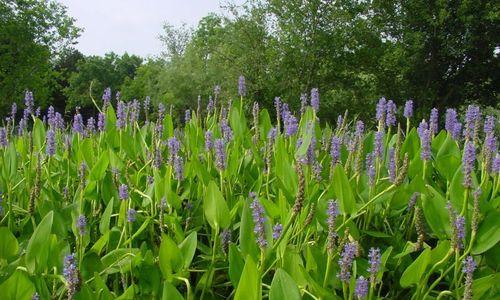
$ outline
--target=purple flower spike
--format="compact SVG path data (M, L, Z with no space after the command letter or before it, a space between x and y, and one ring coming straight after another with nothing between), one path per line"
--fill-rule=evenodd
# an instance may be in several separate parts
M55 133L53 129L51 129L47 131L46 138L46 154L49 156L54 156L56 152L56 148Z
M431 157L431 133L425 120L424 121L423 119L418 128L418 133L420 138L421 146L421 159L425 161L429 161Z
M386 126L388 127L397 125L396 124L396 116L397 108L395 103L391 100L389 100L386 105Z
M369 258L369 267L367 270L370 274L370 281L374 284L376 280L376 277L380 269L381 262L381 258L380 249L378 248L370 248L368 256Z
M356 126L355 135L358 140L361 140L363 136L364 132L364 123L362 121L358 120L356 123Z
M127 120L127 114L125 102L119 101L117 105L117 118L116 125L118 129L122 129L125 128Z
M250 206L252 210L252 215L254 223L254 232L256 239L257 243L261 249L265 249L267 246L267 241L265 237L265 225L266 219L264 209L260 203L256 196Z
M81 115L82 114L77 114L74 116L73 125L73 130L75 133L79 133L83 135L85 134L84 130L84 126L83 119Z
M0 127L0 147L4 147L4 148L8 146L7 132L5 128L6 127L2 127L1 129Z
M431 135L435 135L438 131L438 110L435 108L434 107L431 111L430 117L429 120L429 129L431 133Z
M366 298L368 294L368 281L362 276L360 276L356 281L355 292L354 292L356 297L361 300Z
M209 130L208 129L205 133L205 151L210 151L213 147L213 135L211 131Z
M79 271L77 267L76 256L75 254L70 254L65 257L63 267L63 275L65 279L67 284L68 294L68 299L72 299L78 290L80 285L80 276Z
M215 142L215 151L216 167L221 171L225 170L227 166L226 158L226 154L225 143L223 139L216 139Z
M494 134L495 122L495 117L493 116L487 115L484 122L484 130L485 136L489 136Z
M274 226L273 227L273 233L272 235L274 240L276 240L281 236L283 228L282 224L278 223Z
M478 121L480 117L480 110L478 106L473 105L469 105L466 112L465 119L464 136L465 140L471 140L474 138L476 129L476 121Z
M337 136L332 136L331 142L331 146L330 153L332 160L332 164L337 164L340 160L340 150L341 142L340 138L336 137Z
M315 112L317 113L319 110L319 104L320 102L319 97L319 93L318 88L313 88L311 91L311 105Z
M374 152L375 158L382 159L384 150L383 146L384 142L384 132L382 131L377 131L375 135L374 148Z
M388 168L389 175L389 179L391 183L394 183L396 179L396 167L395 154L395 150L392 148L390 148L388 152L389 159Z
M119 198L122 200L127 200L129 197L128 186L125 184L121 184L119 187Z
M411 100L407 100L409 101L406 101L404 109L404 114L403 112L404 117L409 119L410 118L413 116L413 101Z
M350 271L352 263L358 251L358 247L357 243L353 242L349 242L344 245L344 248L341 254L341 256L338 262L340 269L340 273L337 274L337 277L342 281L348 283L350 279L351 275Z
M372 153L368 153L366 157L366 169L369 180L370 187L371 185L372 187L375 183L375 177L376 173L375 166L375 159L376 157L374 152L370 152Z
M77 222L76 226L80 235L85 235L86 231L87 221L85 216L84 215L80 215L77 220Z
M104 113L99 113L98 116L98 120L97 127L100 132L104 131L105 127L105 117Z
M471 300L472 298L472 293L473 273L477 266L472 256L469 255L463 262L463 267L462 271L465 275L465 284L463 296L463 299L467 300Z
M376 107L376 118L380 123L380 121L385 119L385 114L387 109L386 104L387 106L387 102L385 98L383 97L379 99L379 100Z
M244 97L246 94L246 90L245 77L242 75L240 75L238 82L238 95L242 97Z
M462 158L462 167L463 177L464 175L463 183L464 187L469 188L473 187L472 186L472 173L474 169L475 157L475 147L473 142L468 140L465 144L464 150Z

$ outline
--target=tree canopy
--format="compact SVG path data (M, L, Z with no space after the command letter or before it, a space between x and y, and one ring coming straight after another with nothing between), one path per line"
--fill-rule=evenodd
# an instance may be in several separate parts
M430 1L414 0L406 1L252 0L241 6L229 4L223 14L208 14L194 27L165 25L159 38L165 48L160 56L145 60L135 55L109 53L104 56L84 56L67 46L73 44L79 32L62 6L50 0L33 1L4 1L0 6L3 25L0 29L0 94L4 104L21 97L24 89L34 90L36 99L43 99L42 104L55 101L70 111L77 106L92 107L89 87L97 100L106 86L120 92L125 101L151 96L153 103L166 102L173 104L180 110L194 106L199 94L205 102L218 84L227 98L237 95L237 77L245 75L250 98L271 109L274 97L280 97L294 109L298 109L302 93L309 97L311 88L319 88L321 100L320 119L333 120L347 108L352 114L365 115L381 96L385 96L400 104L411 98L424 112L432 107L459 106L473 102L498 109L499 65L500 7L495 1Z

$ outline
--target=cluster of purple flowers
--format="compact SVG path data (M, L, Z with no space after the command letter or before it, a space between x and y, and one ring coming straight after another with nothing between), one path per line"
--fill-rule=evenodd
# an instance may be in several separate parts
M246 88L245 77L242 75L240 75L238 82L238 95L242 97L246 96L246 92L247 92Z
M214 146L213 143L213 135L211 131L209 130L208 129L205 133L205 151L207 151L207 152L212 150Z
M72 126L73 132L81 134L81 135L85 135L85 128L82 115L78 113L74 115L73 122Z
M374 285L376 282L376 278L378 273L380 269L381 262L381 258L380 249L378 248L372 248L374 247L370 248L368 256L369 260L369 267L367 270L370 274L370 280Z
M336 275L341 281L345 282L349 282L351 274L350 271L352 263L358 251L358 244L355 242L350 242L345 244L340 258L338 262L340 268L340 272Z
M474 169L475 157L475 146L473 142L471 141L466 141L462 158L462 162L463 182L464 187L469 188L473 187L472 186L472 173Z
M80 235L85 235L86 231L87 221L86 217L84 215L80 215L77 219L77 221L76 226L78 231Z
M469 105L466 112L465 117L465 125L463 134L466 141L473 140L477 133L479 121L481 116L480 110L478 106L473 105Z
M265 237L265 225L266 219L264 209L260 202L259 202L258 198L256 194L252 192L249 196L253 200L250 206L252 213L253 220L254 224L254 232L256 239L257 243L261 249L265 249L267 246L267 241Z
M383 148L384 142L384 132L382 131L378 131L375 133L374 148L374 156L380 160L382 160L384 152L384 146Z
M75 295L79 288L80 282L80 278L79 271L76 264L76 257L74 253L66 256L64 260L63 275L65 279L67 284L68 294L68 299L73 299L74 295Z
M316 113L319 111L319 107L320 103L319 94L318 88L314 88L312 89L311 90L311 106Z
M390 148L388 151L388 159L389 157L388 165L389 179L391 183L394 183L396 180L396 169L395 152L394 148Z
M121 184L119 187L119 198L122 200L127 200L129 197L128 186L125 184Z
M216 167L221 171L226 169L227 165L225 143L223 139L216 139L214 144L215 152Z
M429 130L427 122L423 119L418 128L418 133L420 138L421 148L420 156L423 161L429 161L431 157L431 131Z
M458 120L458 118L456 110L452 109L447 109L446 111L445 126L446 131L451 135L453 139L457 140L461 138L460 137L462 125Z
M438 130L438 110L435 108L434 107L431 111L431 113L429 119L429 126L430 134L433 135L437 134Z
M56 148L55 133L53 129L49 129L46 135L46 154L49 156L54 156L56 152Z
M404 111L403 113L404 117L409 119L410 118L413 116L413 101L411 100L407 100L404 107Z
M285 133L285 137L289 137L297 133L298 129L298 122L295 116L289 111L288 106L286 103L282 103L282 117L284 125Z
M356 284L355 288L354 293L358 300L359 299L365 299L368 294L368 280L366 279L362 276L361 276L356 280Z
M391 100L389 100L386 104L386 117L385 119L387 128L388 127L397 125L396 124L396 116L397 108L395 103Z
M340 160L340 150L341 142L340 138L336 136L332 136L331 140L330 151L330 155L332 159L332 163L333 165L337 164Z
M225 142L227 143L231 141L233 137L233 132L231 128L228 123L228 120L225 118L224 117L221 121L221 132Z
M0 130L0 147L4 147L4 148L8 146L7 132L5 128L6 127L1 127Z
M282 224L278 223L273 226L273 231L272 235L274 240L276 240L281 236L283 228Z
M366 170L369 181L370 186L373 186L375 183L376 170L375 169L375 162L376 156L374 152L371 152L366 155L365 165L366 163Z
M117 108L116 115L117 118L116 125L119 130L124 129L126 125L127 121L127 109L125 103L121 101L120 100L117 104Z

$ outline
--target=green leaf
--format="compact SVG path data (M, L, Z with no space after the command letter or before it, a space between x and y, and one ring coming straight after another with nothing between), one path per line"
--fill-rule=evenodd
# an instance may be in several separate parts
M5 300L30 300L35 292L35 288L33 284L30 280L26 273L18 269L4 282L0 286L0 299Z
M111 216L113 209L113 198L111 198L111 199L108 203L105 210L102 215L101 218L99 225L99 229L102 235L109 231L109 228Z
M238 285L242 272L245 263L242 257L240 252L236 246L236 245L231 243L229 247L229 277L233 286L236 288Z
M207 220L212 228L225 228L229 227L230 223L230 216L228 207L225 201L223 196L218 187L214 181L210 181L206 191L205 199L204 204L204 213Z
M90 178L93 180L98 181L103 179L104 175L109 163L109 157L107 152L103 152L100 157L99 159L93 167L90 173Z
M193 232L187 236L179 245L179 249L181 252L183 256L183 267L184 269L188 269L194 257L195 251L196 253L197 243L197 232Z
M162 236L162 240L159 251L159 261L160 269L164 277L167 279L171 276L173 272L177 271L182 265L183 259L182 254L175 242L167 235L163 234Z
M447 232L450 232L450 229L448 212L446 209L446 202L444 198L441 193L434 189L432 186L428 185L427 188L428 192L421 195L422 205L423 212L426 220L432 230L432 232L441 238L445 238Z
M261 291L261 287L260 276L256 264L250 256L247 256L245 264L235 295L234 300L257 300L262 298Z
M36 269L39 270L45 268L47 263L49 246L46 242L50 236L53 219L53 213L51 210L42 220L33 233L29 241L27 248L25 262L26 260L26 266L30 273L34 273Z
M8 261L12 258L16 256L18 253L19 247L18 242L16 238L7 227L0 227L0 259L4 259Z
M283 269L278 268L275 274L271 284L271 288L269 294L269 300L286 300L301 299L300 293L296 283Z
M472 249L472 254L477 255L485 252L495 246L500 240L500 232L498 220L500 219L500 212L494 210L487 214L484 220L480 224L478 229L476 241Z
M180 292L170 283L167 281L165 281L163 287L162 300L184 300L184 298Z
M431 258L431 250L427 247L414 262L408 266L408 267L403 273L400 279L400 283L403 288L409 287L414 284L418 284L428 265Z
M352 214L355 210L355 201L351 187L347 177L345 173L344 169L341 164L337 164L334 170L333 179L333 189L337 198L338 198L340 205L340 210L345 214Z

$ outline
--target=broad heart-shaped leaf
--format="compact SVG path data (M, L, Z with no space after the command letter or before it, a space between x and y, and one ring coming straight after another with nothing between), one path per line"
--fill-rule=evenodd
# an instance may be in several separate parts
M341 164L337 164L334 170L333 179L332 183L335 194L339 201L340 205L340 210L345 214L352 214L355 210L355 202L352 190L350 184L346 175L344 169Z
M187 236L179 245L179 249L181 252L183 256L183 268L185 269L189 268L190 265L193 259L197 246L197 232L193 232Z
M95 164L92 169L90 173L90 178L97 181L101 180L104 176L109 163L109 157L107 151L106 151L101 154L101 155L99 159Z
M160 269L164 277L167 279L182 266L183 261L183 257L181 252L176 244L168 235L162 234L162 241L160 246L159 255L159 261Z
M214 181L210 181L206 191L205 199L204 204L204 213L207 220L212 228L227 228L230 224L230 216L228 207L225 201L223 196L218 187Z
M408 266L406 270L403 273L400 279L400 283L403 288L409 287L414 284L418 284L428 265L431 258L431 250L427 247L414 262Z
M8 261L11 258L17 255L18 254L18 250L19 248L17 239L15 237L7 227L0 227L0 259L4 259Z
M165 281L163 287L162 300L184 300L184 298L180 292L170 283L167 281Z
M235 295L234 300L257 300L262 298L261 292L261 288L260 275L255 262L250 256L247 256L244 269L241 275Z
M271 288L269 294L269 300L288 300L301 299L300 293L296 283L283 269L278 268L275 274L271 284Z
M32 297L35 292L35 288L33 284L25 272L17 269L7 280L0 285L0 299L5 300L27 300L32 299Z
M26 260L26 266L30 273L34 273L36 269L37 270L45 268L48 256L49 245L46 241L48 240L50 234L53 221L53 213L51 210L42 220L33 233L29 241L27 248L25 262Z
M434 189L432 186L428 185L427 188L428 192L421 195L422 205L423 211L427 222L432 230L434 234L441 238L445 238L447 232L450 232L449 218L448 213L446 209L446 203L444 198L441 193Z
M480 224L478 229L476 241L472 249L472 254L477 255L485 252L494 246L497 245L500 240L500 225L499 227L500 212L494 210L487 214L484 220Z

